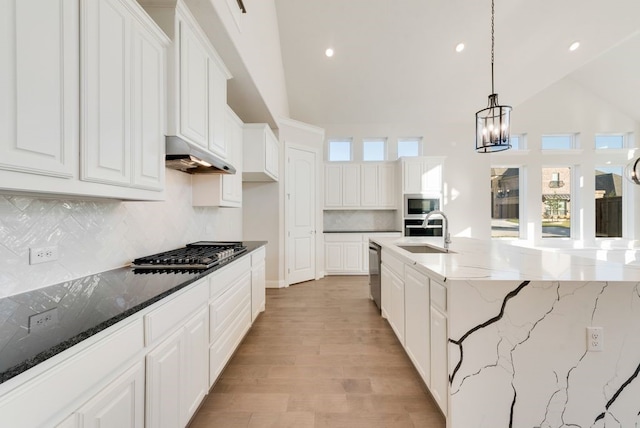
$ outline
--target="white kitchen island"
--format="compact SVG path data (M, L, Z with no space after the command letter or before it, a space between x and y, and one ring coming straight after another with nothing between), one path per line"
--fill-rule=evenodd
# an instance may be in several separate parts
M416 253L403 250L398 245L442 245L442 238L374 238L382 247L383 316L387 317L410 357L446 416L448 428L545 427L637 427L640 423L640 310L640 268L510 245L502 242L481 241L468 238L453 238L449 253ZM602 336L588 338L587 327L602 327ZM602 347L601 351L587 351L588 341Z

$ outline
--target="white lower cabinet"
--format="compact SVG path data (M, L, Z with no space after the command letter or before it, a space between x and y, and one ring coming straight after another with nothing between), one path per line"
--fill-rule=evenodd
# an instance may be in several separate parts
M325 273L328 275L367 275L369 270L369 239L373 237L401 237L401 232L372 232L368 233L324 233L325 247Z
M252 270L250 258L245 258L212 274L210 280L210 298L209 309L210 313L209 362L209 387L213 386L228 361L251 325L252 313Z
M54 357L28 372L0 385L0 427L27 427L54 426L58 428L165 428L178 428L187 426L197 409L251 325L254 285L257 308L264 309L264 247L235 261L140 312Z
M429 278L409 266L405 266L405 347L406 351L423 380L428 387L431 383L430 350L430 319L429 312L424 308L429 299Z
M399 258L383 247L381 273L382 317L386 318L444 415L447 416L449 390L448 369L447 289L443 282L417 270L414 265Z
M181 427L186 425L208 391L207 377L208 321L207 307L203 307L184 326L167 338L147 355L147 426L156 427Z
M144 366L140 361L127 370L119 377L78 410L73 416L75 424L65 426L72 427L99 427L104 428L108 427L119 428L144 428L144 393L145 377Z

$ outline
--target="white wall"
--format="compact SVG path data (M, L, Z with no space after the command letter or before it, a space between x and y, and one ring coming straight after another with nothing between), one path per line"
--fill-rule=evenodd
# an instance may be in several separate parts
M90 200L39 199L21 196L0 195L0 297L11 295L99 272L124 266L130 263L134 258L179 247L196 240L242 240L242 210L231 208L195 208L191 206L191 175L172 170L166 170L166 200L162 202L122 202L110 200ZM53 262L29 266L29 247L57 245L59 249L59 259Z
M276 10L275 0L244 0L248 13L234 17L232 11L238 9L236 0L210 0L217 14L256 86L266 105L274 117L288 117L289 109L282 58L280 47L280 40ZM242 112L238 110L238 114L242 116Z

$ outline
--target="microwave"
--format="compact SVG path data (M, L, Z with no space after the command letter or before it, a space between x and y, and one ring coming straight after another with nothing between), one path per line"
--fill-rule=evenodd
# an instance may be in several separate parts
M424 219L429 212L436 210L440 210L440 197L429 197L422 194L404 194L404 219Z

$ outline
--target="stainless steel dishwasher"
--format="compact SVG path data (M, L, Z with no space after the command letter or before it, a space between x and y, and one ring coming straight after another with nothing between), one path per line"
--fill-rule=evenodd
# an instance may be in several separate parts
M370 296L377 306L380 311L381 309L381 278L380 274L381 260L381 247L377 244L369 240L369 274Z

